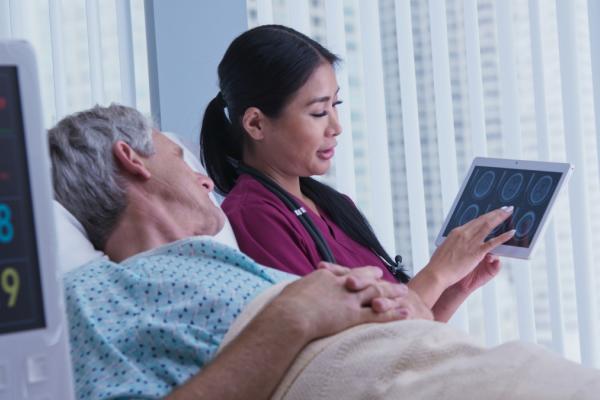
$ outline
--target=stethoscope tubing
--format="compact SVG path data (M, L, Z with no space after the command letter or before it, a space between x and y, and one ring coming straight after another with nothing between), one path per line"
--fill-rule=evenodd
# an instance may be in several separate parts
M335 258L330 248L322 234L316 227L307 212L305 208L298 204L294 198L282 188L263 174L255 169L240 163L238 166L238 170L247 174L253 177L274 194L285 204L287 208L295 214L313 240L323 260L328 262L335 263Z
M285 204L287 208L295 214L313 240L323 261L334 263L336 262L332 252L321 232L316 227L307 212L291 195L272 180L259 171L240 162L236 162L235 166L238 172L246 173L254 178L275 195ZM395 278L399 279L397 275L402 258L396 255L396 262L391 264L386 261L387 267Z

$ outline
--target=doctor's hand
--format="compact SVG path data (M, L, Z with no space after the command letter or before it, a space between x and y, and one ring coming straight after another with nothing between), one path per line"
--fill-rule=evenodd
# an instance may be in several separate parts
M514 236L515 230L509 231L487 241L485 240L493 230L511 216L513 207L504 207L482 215L464 225L452 230L441 246L436 249L429 262L419 273L414 276L408 284L409 288L415 290L428 307L432 309L437 320L447 320L457 307L464 299L464 293L458 290L456 285L459 281L467 288L485 283L495 275L500 265L495 262L488 263L484 259L489 252Z
M481 262L468 274L463 278L443 291L432 308L437 321L447 322L458 308L466 299L474 291L485 284L493 278L499 273L501 266L499 258L491 254L487 254Z
M464 225L452 230L442 245L436 249L424 271L434 274L438 282L447 287L456 283L468 276L484 259L489 252L510 239L514 236L515 230L508 231L485 242L486 237L512 214L513 207L504 207L482 215ZM484 264L483 269L487 268Z
M482 261L478 264L476 268L459 281L453 285L456 289L468 295L475 291L477 289L484 285L498 274L501 268L501 264L497 255L487 254Z

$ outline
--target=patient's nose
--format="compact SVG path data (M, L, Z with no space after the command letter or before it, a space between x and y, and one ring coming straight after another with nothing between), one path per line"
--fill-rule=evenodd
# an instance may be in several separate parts
M198 177L202 186L204 186L209 192L213 191L214 187L214 183L212 180L212 179L205 175L198 173Z

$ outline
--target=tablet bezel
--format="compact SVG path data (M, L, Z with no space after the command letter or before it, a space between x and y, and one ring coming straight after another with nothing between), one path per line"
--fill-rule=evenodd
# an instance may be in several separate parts
M530 259L533 254L539 237L543 236L548 219L551 214L556 200L562 189L568 181L574 169L573 165L567 163L540 161L532 161L494 158L480 157L476 157L473 161L467 173L439 232L435 242L436 246L440 246L446 238L443 234L468 183L475 168L476 167L490 167L540 171L545 172L558 172L562 174L560 179L544 213L537 230L532 238L530 246L528 248L506 245L500 245L490 253L513 258L526 259Z

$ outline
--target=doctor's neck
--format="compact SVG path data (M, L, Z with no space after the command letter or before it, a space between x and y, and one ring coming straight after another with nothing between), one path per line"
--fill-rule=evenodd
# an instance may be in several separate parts
M244 164L257 170L276 183L287 192L301 199L305 199L307 197L302 194L300 186L300 177L297 175L291 175L271 164L250 156L244 158Z

